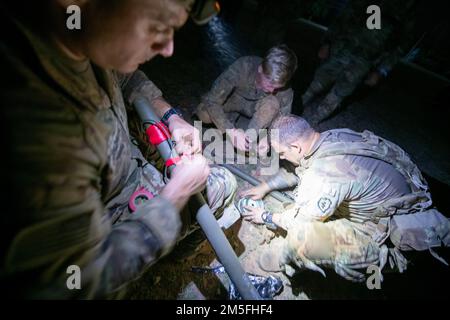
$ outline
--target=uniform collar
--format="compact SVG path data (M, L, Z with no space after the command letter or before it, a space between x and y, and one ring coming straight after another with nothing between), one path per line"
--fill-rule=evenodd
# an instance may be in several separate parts
M320 147L330 134L330 132L322 132L324 133L320 133L320 137L315 143L312 147L309 153L303 158L308 159L320 148Z
M312 164L310 162L313 156L327 139L330 136L331 132L327 131L329 132L326 132L320 133L320 137L313 146L308 154L306 154L301 160L300 158L300 163L296 170L295 170L298 176Z

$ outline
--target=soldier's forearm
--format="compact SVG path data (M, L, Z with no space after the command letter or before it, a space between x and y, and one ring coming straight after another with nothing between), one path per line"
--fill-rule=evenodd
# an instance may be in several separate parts
M153 109L160 118L164 116L164 115L171 107L172 106L161 97L160 97L153 100L152 99L152 103Z
M288 188L296 186L298 183L298 177L294 174L288 172L284 169L280 169L278 173L266 180L266 182L269 187L271 191L274 190L279 190Z
M154 263L162 256L166 254L175 243L178 237L181 226L181 221L177 209L168 201L161 197L157 197L140 208L128 219L115 226L105 242L102 249L103 254L109 256L102 270L100 283L95 295L100 297L115 291L123 285L139 276L144 269Z

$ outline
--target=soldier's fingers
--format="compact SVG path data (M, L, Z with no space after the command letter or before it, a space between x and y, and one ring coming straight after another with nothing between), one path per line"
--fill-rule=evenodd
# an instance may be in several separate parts
M248 212L256 213L254 212L256 211L254 207L248 206L244 206L245 209L249 211Z
M251 196L255 194L253 190L251 189L246 190L242 191L241 196L245 197L246 196Z
M201 153L202 145L200 139L197 135L194 135L193 139L191 140L191 144L192 152L195 153Z
M186 149L183 143L178 144L178 142L175 146L175 148L176 152L180 155L185 155L187 154L185 150Z

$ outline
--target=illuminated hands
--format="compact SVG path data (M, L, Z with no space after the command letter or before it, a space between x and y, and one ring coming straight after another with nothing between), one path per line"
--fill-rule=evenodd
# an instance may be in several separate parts
M231 139L231 142L235 148L236 147L239 150L244 151L248 151L250 148L251 141L250 137L248 137L242 129L228 129L230 130L226 130L226 132Z
M246 206L248 207L243 207L247 210L242 215L245 220L251 222L255 224L263 224L265 223L262 218L262 214L263 214L265 210L262 208L252 207Z
M169 129L172 134L174 140L176 144L175 148L179 155L191 155L201 153L201 145L200 134L199 130L188 123L178 115L174 115L169 118Z
M206 158L199 154L185 156L187 155L181 156L181 161L175 166L171 174L171 178L168 184L166 185L161 193L161 196L172 202L180 211L183 208L190 196L191 196L201 191L205 188L208 177L210 173L210 169L208 164Z
M266 155L270 149L267 136L260 140L260 141L257 147L257 151L259 155Z

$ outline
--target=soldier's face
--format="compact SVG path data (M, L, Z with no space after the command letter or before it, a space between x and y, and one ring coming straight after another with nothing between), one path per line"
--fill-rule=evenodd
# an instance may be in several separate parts
M291 144L287 145L283 143L278 143L277 141L273 141L272 140L271 145L274 151L279 154L280 159L286 160L297 166L300 165L300 161L302 156L302 148L297 144Z
M159 54L165 57L172 56L174 49L173 39L175 30L183 26L189 16L183 6L172 0L138 0L116 1L112 1L110 6L103 1L92 0L87 3L86 10L82 11L84 22L82 26L82 42L85 55L95 63L103 68L112 69L125 73L133 72L141 65Z
M264 91L266 93L270 94L274 94L280 89L284 86L283 85L272 82L270 78L264 74L264 73L261 66L259 66L256 78L256 87L260 90Z

